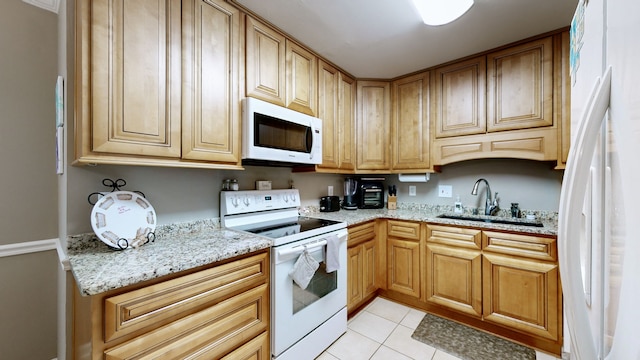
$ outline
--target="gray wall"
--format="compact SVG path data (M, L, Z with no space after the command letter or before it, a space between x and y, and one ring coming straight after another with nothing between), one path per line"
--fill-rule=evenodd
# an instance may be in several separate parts
M518 202L521 209L536 210L558 211L561 185L563 171L553 170L554 164L524 160L489 159L462 162L443 166L441 173L431 174L431 179L426 183L400 183L396 175L387 177L388 182L398 185L398 202L408 202L427 203L453 206L458 194L464 207L484 207L485 193L485 186L480 184L478 196L471 195L471 191L476 180L484 177L489 183L493 193L499 192L500 208L509 209L512 202ZM452 185L452 198L443 198L438 196L439 185ZM408 188L411 184L416 186L416 197L409 196Z
M73 234L92 231L89 221L91 207L86 199L91 192L107 190L101 183L103 178L124 178L128 184L122 190L141 190L157 211L159 224L219 217L219 193L222 182L225 178L237 178L241 189L253 189L256 180L271 180L274 188L288 188L291 181L300 191L303 206L317 205L319 197L327 194L327 186L334 186L334 195L343 196L343 175L304 173L292 173L290 168L247 167L245 171L231 171L98 165L94 167L69 168L71 190L68 195L69 211L69 233ZM557 211L559 199L562 172L552 169L551 164L520 160L481 160L443 166L441 173L432 174L428 183L399 183L397 175L385 175L386 183L398 185L398 202L404 202L452 205L457 193L465 206L484 207L484 186L480 187L481 196L470 195L473 183L482 176L490 182L492 190L500 193L502 208L508 209L511 202L519 202L522 209ZM453 198L441 198L437 196L438 185L453 185ZM417 186L417 197L408 196L408 185Z
M57 73L57 18L55 14L26 4L19 0L0 1L0 120L2 127L0 134L0 166L0 245L4 245L57 238L57 177L55 173L55 159L54 136L55 132L54 89ZM58 261L56 251L45 251L30 254L0 257L0 356L4 359L51 359L56 357L56 289Z

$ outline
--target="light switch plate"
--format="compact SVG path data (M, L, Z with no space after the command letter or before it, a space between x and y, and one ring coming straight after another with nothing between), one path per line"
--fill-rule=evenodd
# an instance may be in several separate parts
M439 197L451 198L452 196L452 186L450 185L439 185L439 189L438 194Z
M409 196L416 196L416 186L412 185L410 185L409 188Z

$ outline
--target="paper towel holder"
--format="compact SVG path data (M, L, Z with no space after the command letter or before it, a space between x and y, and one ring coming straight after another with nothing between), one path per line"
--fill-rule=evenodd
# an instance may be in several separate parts
M425 173L423 174L398 174L398 178L400 182L428 182L430 178L430 173Z

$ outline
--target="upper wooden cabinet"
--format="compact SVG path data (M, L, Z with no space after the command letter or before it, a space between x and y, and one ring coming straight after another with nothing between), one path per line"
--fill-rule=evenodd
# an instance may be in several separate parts
M340 169L354 171L356 164L356 80L342 73L339 74L338 97L338 139L339 147Z
M486 87L486 56L482 56L435 69L434 109L435 133L436 138L486 133L486 103L485 99Z
M287 39L286 44L286 106L294 110L314 116L317 116L316 102L317 72L317 57L309 51L293 42Z
M571 108L570 104L571 92L571 79L569 67L570 39L569 31L554 35L554 63L555 69L554 73L555 77L554 102L554 120L558 125L559 132L558 135L558 168L563 169L566 164L570 147L571 139Z
M101 163L216 168L240 168L240 137L239 80L242 72L240 54L242 44L240 11L221 0L197 1L165 1L149 0L116 2L104 0L93 1L81 0L76 2L76 76L75 164Z
M319 63L318 90L318 117L322 119L323 136L322 153L323 161L321 167L338 169L340 162L340 157L339 132L340 126L338 112L338 100L339 70L321 60Z
M323 163L317 166L317 170L322 171L326 169L331 171L346 170L353 170L355 166L355 92L355 81L324 61L320 60L318 72L318 117L322 119L323 129Z
M554 44L555 34L497 50L484 55L435 69L434 109L435 131L432 146L432 165L436 166L466 160L486 158L517 158L544 161L557 161L559 154L558 138L563 119L556 113L568 98L559 99L556 93L561 87L557 82L559 74L557 62L562 54ZM483 82L486 73L486 90Z
M246 20L246 95L264 100L278 105L285 106L285 67L286 63L285 54L285 37L271 28L247 15Z
M318 75L317 71L318 59L313 53L289 39L272 28L247 15L246 26L246 95L260 99L317 117L317 87Z
M498 131L524 129L549 126L553 125L553 40L551 36L493 53L487 55L488 101L488 116L487 131L491 132Z
M112 154L131 154L180 158L181 100L181 3L152 0L114 2L105 0L77 2L77 24L81 29L77 46L82 59L79 77L82 81L78 91L82 98L77 100L82 106L80 126L81 145L80 156L93 152Z
M424 172L430 169L430 137L429 82L429 71L394 81L392 85L392 116L391 139L392 149L391 153L392 159L391 168L392 172Z
M356 132L357 152L357 170L371 171L372 170L384 170L389 171L390 167L389 157L390 127L390 83L385 81L357 81L357 128Z
M217 0L198 0L194 1L183 1L183 54L184 64L182 120L182 159L207 160L240 164L241 115L240 102L240 75L245 71L240 60L241 38L240 32L242 19L239 10L223 1Z

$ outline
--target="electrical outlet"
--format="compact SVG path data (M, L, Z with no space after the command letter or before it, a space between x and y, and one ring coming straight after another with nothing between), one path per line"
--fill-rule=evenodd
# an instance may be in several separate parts
M409 185L409 196L416 196L416 186L411 185L410 187Z
M334 187L332 186L328 186L327 190L328 194L328 196L333 196Z
M450 185L439 185L439 189L438 194L439 197L451 198L452 196L452 186Z

